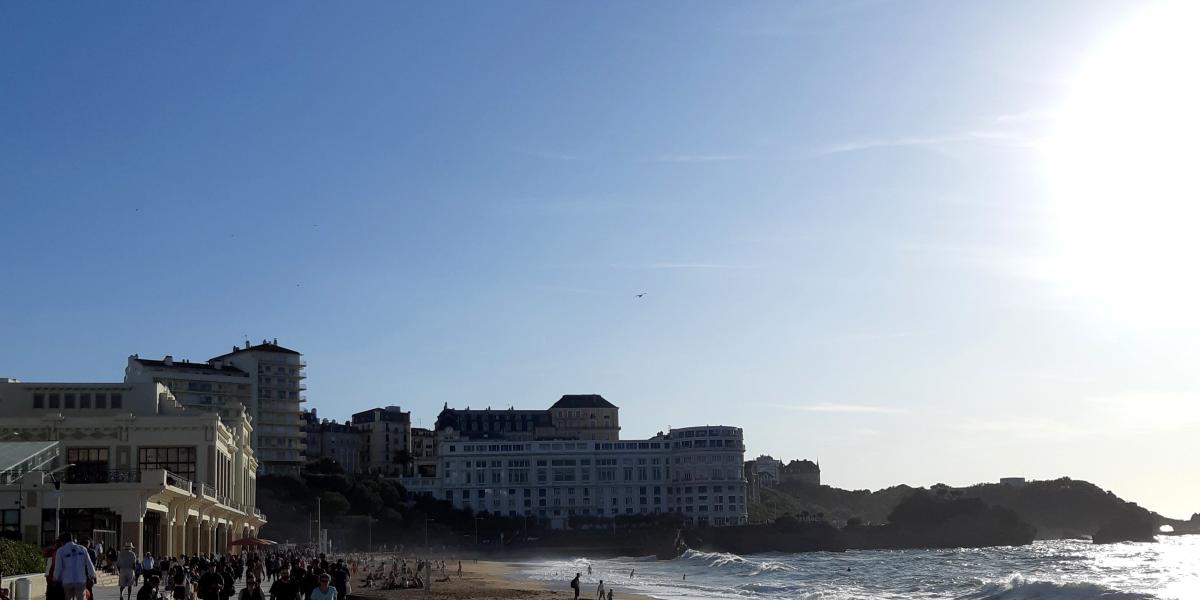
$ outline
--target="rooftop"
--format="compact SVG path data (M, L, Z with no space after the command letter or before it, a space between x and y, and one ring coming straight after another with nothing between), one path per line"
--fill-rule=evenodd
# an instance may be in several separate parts
M0 471L8 471L27 461L44 453L58 445L59 441L6 441L0 443ZM31 465L30 468L38 468L42 465Z
M260 344L252 346L247 341L244 347L234 347L231 352L213 358L213 360L246 352L265 352L295 355L299 356L301 353L278 345L277 340L263 340Z
M584 394L582 395L563 395L550 409L575 408L618 408L598 394Z
M241 375L250 376L246 372L232 365L227 365L215 366L207 362L196 363L181 361L171 361L147 359L136 357L133 360L151 368L184 371L196 371L207 372L216 374L237 375Z

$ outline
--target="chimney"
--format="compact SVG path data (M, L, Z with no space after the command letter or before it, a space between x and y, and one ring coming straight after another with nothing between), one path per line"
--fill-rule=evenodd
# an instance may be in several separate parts
M278 345L277 338L273 338L272 343L272 345Z
M246 340L245 343L245 348L248 349L250 348L250 344L249 340Z
M164 365L168 366L172 366L173 364L173 357L170 355L166 355L163 360Z

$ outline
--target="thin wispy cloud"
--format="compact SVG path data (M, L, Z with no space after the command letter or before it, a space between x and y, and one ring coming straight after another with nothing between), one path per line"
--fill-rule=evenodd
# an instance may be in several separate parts
M953 428L974 433L993 433L1032 439L1063 442L1089 438L1119 438L1131 436L1160 435L1164 433L1193 429L1200 424L1200 402L1194 394L1134 391L1116 395L1090 398L1080 401L1070 412L1070 418L1058 418L1046 416L1004 416L971 418L955 424Z
M697 163L728 162L748 160L748 156L733 154L669 154L656 157L654 162L677 163Z
M606 291L593 288L551 284L534 284L526 287L532 290L557 293L592 295L603 295L611 293Z
M584 156L551 150L539 149L523 147L509 147L510 151L518 154L547 160L562 161L577 161L584 160Z
M1055 117L1055 111L1045 108L1032 108L1023 111L1012 113L998 115L992 118L998 124L1045 122Z
M762 268L761 266L753 265L722 263L694 262L651 262L647 263L617 264L610 264L609 267L615 269L648 270L661 270L674 269L745 270Z
M971 130L952 134L928 136L911 136L888 138L869 138L833 144L814 152L813 156L826 156L879 149L913 147L918 148L940 148L952 145L971 143L1016 147L1031 147L1036 145L1036 139L1020 132L997 130Z
M908 411L900 408L876 405L833 403L826 402L811 404L767 404L763 406L801 412L832 413L862 413L885 414L903 414Z

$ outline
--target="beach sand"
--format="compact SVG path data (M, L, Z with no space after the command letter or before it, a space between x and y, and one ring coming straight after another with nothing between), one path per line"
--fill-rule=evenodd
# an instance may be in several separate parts
M545 582L525 580L518 577L516 567L504 562L484 561L475 562L463 561L463 575L461 579L451 572L451 582L435 582L431 593L414 589L382 590L364 588L362 580L355 580L351 596L385 600L402 600L424 598L439 600L499 600L503 599L570 600L574 597L566 579L553 588ZM614 594L614 600L651 600L650 597L623 592L618 589ZM595 587L584 584L580 595L581 599L591 600L595 598Z

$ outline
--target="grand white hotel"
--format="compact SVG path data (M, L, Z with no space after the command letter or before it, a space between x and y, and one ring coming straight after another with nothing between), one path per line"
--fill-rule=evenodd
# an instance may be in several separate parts
M618 440L617 408L598 395L564 396L548 411L445 409L438 418L437 435L438 478L425 482L423 491L452 502L456 507L512 517L535 517L555 528L566 527L572 516L609 518L625 515L679 514L687 525L723 526L747 523L746 484L742 470L744 449L742 429L728 426L678 427L644 440Z

